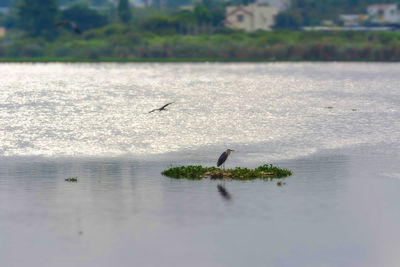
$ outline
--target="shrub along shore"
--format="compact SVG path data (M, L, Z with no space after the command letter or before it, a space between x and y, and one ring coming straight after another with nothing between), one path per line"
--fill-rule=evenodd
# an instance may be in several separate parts
M81 35L77 35L63 29L58 37L51 41L35 38L21 38L9 39L3 38L3 43L0 47L0 61L5 62L207 62L263 62L286 61L368 61L393 62L400 61L400 32L387 32L383 31L369 32L343 31L278 31L247 33L240 31L215 32L211 34L188 35L161 33L156 33L139 29L135 26L119 24L112 24L98 29L88 30Z

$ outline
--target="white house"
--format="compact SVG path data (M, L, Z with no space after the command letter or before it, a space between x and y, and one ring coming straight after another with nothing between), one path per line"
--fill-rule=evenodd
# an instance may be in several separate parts
M367 15L370 21L374 23L398 23L400 22L399 15L399 11L396 4L375 4L373 5L369 5L367 8Z
M225 25L230 28L237 29L241 29L250 32L254 31L261 30L267 31L271 29L275 22L275 18L279 11L278 7L269 6L255 3L245 6L241 5L235 6L228 6L226 9L226 16Z

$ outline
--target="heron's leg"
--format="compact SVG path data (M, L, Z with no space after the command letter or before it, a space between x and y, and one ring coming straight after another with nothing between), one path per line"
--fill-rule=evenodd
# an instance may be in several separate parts
M223 174L222 181L223 187L225 187L225 178ZM225 173L225 161L223 164L223 173L224 173Z

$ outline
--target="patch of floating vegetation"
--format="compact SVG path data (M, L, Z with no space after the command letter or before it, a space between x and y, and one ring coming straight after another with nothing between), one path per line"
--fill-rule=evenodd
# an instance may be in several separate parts
M162 172L162 175L173 178L180 179L184 179L197 180L205 178L213 179L236 180L247 180L262 179L269 180L277 178L281 178L286 177L292 175L292 171L287 169L283 169L272 165L265 164L255 169L252 169L237 167L234 169L229 169L223 170L219 168L214 167L192 166L188 166L172 167Z
M77 182L78 180L78 178L76 177L68 177L70 178L65 178L65 181L68 182Z

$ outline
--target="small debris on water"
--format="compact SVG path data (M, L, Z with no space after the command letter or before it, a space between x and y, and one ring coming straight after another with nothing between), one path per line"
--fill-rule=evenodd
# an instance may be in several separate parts
M278 186L286 185L286 183L281 181L278 181L277 183L277 187Z

